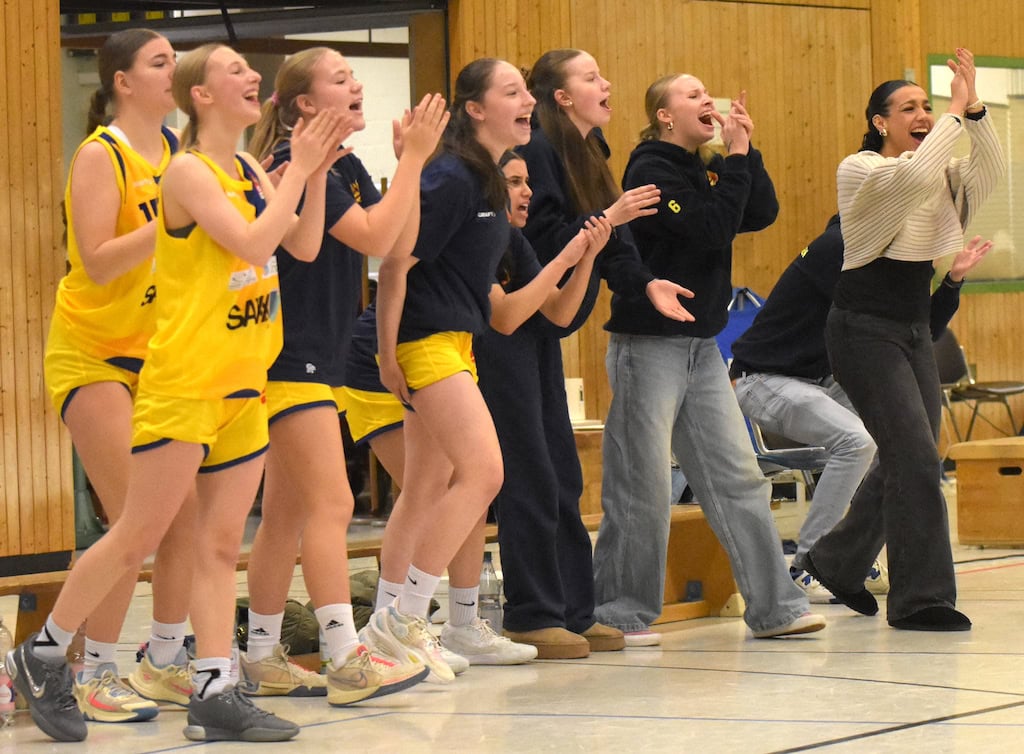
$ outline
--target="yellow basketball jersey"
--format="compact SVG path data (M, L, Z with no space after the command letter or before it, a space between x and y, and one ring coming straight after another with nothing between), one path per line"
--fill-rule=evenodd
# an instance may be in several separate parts
M143 359L147 343L155 327L155 292L153 256L104 286L91 281L85 270L77 243L75 218L69 215L67 221L67 247L70 270L59 284L53 316L61 320L69 339L85 352L98 359L122 358ZM178 143L171 130L164 129L164 152L158 165L152 165L109 128L100 126L79 147L79 152L87 143L98 142L105 148L113 164L122 200L115 228L116 236L124 235L152 221L158 214L158 183ZM71 179L69 175L65 196L65 208L70 212Z
M283 337L276 256L261 267L253 266L222 247L196 224L168 232L162 217L158 220L156 250L156 280L160 295L156 304L157 324L140 378L140 390L168 396L203 399L260 395L266 384L267 370L281 349ZM231 176L200 152L190 151L213 171L231 203L248 223L253 221L266 204L254 172L236 156L237 176Z

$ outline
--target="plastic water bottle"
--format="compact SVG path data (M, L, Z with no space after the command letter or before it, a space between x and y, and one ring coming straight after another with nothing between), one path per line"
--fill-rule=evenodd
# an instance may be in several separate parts
M13 724L15 707L15 693L12 680L5 666L7 655L13 648L14 643L12 635L0 616L0 728L4 728Z
M480 577L478 605L479 617L489 621L492 629L500 635L502 628L502 621L503 611L501 601L501 585L499 581L493 563L491 551L485 551Z

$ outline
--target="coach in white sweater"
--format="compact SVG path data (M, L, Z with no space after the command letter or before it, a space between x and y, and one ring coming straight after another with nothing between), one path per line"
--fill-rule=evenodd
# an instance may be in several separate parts
M910 81L888 81L874 90L866 111L868 129L861 151L844 159L838 170L838 200L845 251L843 267L825 332L834 375L848 395L876 443L884 480L883 495L856 495L845 518L808 552L806 569L843 602L856 611L872 616L878 609L874 597L864 589L864 581L881 544L887 544L890 579L888 625L907 630L946 631L970 630L971 620L955 609L956 591L946 507L940 485L940 459L936 451L942 398L929 333L930 284L934 259L963 249L965 227L1006 169L1003 155L984 106L976 95L973 55L961 47L947 64L954 73L948 112L934 118L925 90ZM965 128L972 141L969 157L953 159L953 146Z

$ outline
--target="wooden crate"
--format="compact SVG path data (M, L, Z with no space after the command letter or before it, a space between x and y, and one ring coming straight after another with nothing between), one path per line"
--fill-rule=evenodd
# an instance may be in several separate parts
M957 495L957 531L960 544L1002 546L1024 546L1024 437L1009 437L960 443L950 447L949 457L956 461Z

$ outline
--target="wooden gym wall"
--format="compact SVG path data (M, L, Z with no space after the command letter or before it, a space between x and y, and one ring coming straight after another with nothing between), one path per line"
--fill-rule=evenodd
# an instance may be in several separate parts
M59 0L2 0L0 7L0 195L0 458L0 557L16 555L69 551L74 548L74 532L70 442L50 404L43 385L43 352L56 286L64 270L59 205L62 198L61 133L60 81Z

